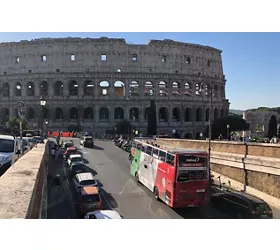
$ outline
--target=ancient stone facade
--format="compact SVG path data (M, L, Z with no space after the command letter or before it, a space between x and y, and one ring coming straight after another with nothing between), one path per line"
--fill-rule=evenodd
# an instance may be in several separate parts
M170 133L174 129L183 137L195 137L205 129L209 116L209 108L210 92L213 96L213 119L228 115L229 103L225 96L225 78L223 74L221 51L212 47L177 42L169 40L152 40L146 45L127 44L124 39L111 39L107 38L91 39L72 38L58 39L45 38L26 41L0 44L0 96L1 121L4 123L17 114L16 109L18 101L24 101L26 108L25 116L30 127L38 127L42 119L48 120L50 129L66 129L71 124L81 124L85 131L103 132L108 129L112 129L117 122L123 119L130 120L139 129L145 133L147 125L147 109L150 104L150 100L155 100L157 108L158 132L165 132ZM48 101L41 116L40 99L41 95Z

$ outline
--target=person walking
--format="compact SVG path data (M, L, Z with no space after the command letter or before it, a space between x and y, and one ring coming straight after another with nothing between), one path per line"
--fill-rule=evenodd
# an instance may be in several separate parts
M53 159L55 159L55 149L54 145L51 149L51 154Z

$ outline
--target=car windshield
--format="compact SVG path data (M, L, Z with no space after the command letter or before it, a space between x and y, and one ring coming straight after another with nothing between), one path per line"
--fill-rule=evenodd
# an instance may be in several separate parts
M0 139L0 152L5 153L10 153L14 152L14 140Z
M72 168L73 171L83 171L85 168L86 167L82 164L75 164L77 165L73 165Z
M252 206L252 210L257 212L258 213L263 213L265 211L269 211L270 209L267 204L263 203L253 203Z
M195 181L202 180L206 180L208 179L207 172L206 170L179 170L178 173L177 182Z
M74 154L78 152L75 150L68 150L67 153L70 154Z
M98 194L94 194L92 195L83 195L82 197L82 201L87 202L99 202L100 200L100 198Z
M93 186L96 185L96 180L92 180L94 179L90 180L84 180L80 182L80 185L84 186L93 185Z
M73 162L77 162L82 161L82 157L75 157L70 160Z
M92 138L86 138L85 141L90 142L92 141Z

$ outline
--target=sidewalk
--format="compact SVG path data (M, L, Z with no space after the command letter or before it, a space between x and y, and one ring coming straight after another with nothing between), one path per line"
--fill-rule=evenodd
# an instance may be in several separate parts
M77 217L74 207L74 201L72 195L71 187L68 179L66 169L64 165L65 163L63 159L56 160L50 159L49 163L48 180L48 212L47 210L48 219L73 219ZM52 185L52 178L58 174L61 176L61 188L56 187Z

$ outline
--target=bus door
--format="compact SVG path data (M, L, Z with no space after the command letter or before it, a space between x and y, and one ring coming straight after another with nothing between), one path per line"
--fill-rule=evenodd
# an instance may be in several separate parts
M143 153L143 159L141 162L141 172L139 178L141 175L141 177L140 181L149 189L152 191L153 191L155 179L155 169L154 169L152 164L153 160L152 153L152 147L148 146L147 145L145 153Z

